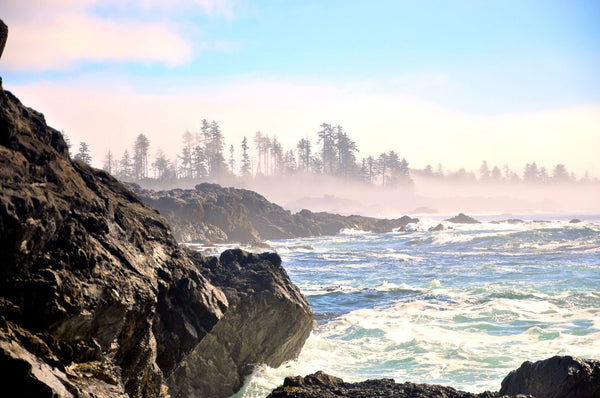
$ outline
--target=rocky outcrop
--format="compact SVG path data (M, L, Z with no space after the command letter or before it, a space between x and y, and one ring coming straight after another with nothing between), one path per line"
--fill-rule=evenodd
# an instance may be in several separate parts
M471 217L466 215L463 213L459 213L458 215L449 219L445 220L446 221L454 223L469 224L478 224L481 222Z
M600 361L579 359L568 356L556 356L549 359L533 363L529 362L523 363L520 368L512 372L502 381L500 391L475 394L456 390L452 388L437 385L405 383L399 384L390 379L369 380L356 383L346 383L342 379L319 372L304 377L298 376L285 378L284 384L273 391L268 398L298 398L377 397L411 398L415 397L432 398L536 398L600 398Z
M286 378L283 385L272 392L267 398L282 398L286 397L303 398L371 397L392 398L416 398L420 397L427 398L492 398L496 395L489 392L474 394L456 390L452 388L435 385L421 384L416 384L408 382L400 384L391 379L368 380L356 383L346 383L342 379L328 375L322 372L318 372L304 377L297 376Z
M600 398L600 361L579 359L568 356L556 356L551 358L533 363L528 361L523 363L517 370L511 372L502 382L500 395L530 394L537 398Z
M198 185L192 190L175 189L168 191L155 191L143 189L131 183L131 188L145 201L160 211L169 221L173 227L176 238L182 242L218 243L228 241L244 242L265 239L282 239L313 236L334 235L344 229L356 229L380 233L389 232L395 229L404 229L408 223L419 221L406 216L398 219L380 219L358 216L343 216L324 212L314 213L306 209L294 214L271 202L255 192L242 189L224 188L216 184L203 183Z
M222 388L210 390L210 396L228 396L252 363L294 358L304 341L310 310L281 267L279 258L267 255L256 257L239 252L235 258L249 258L245 263L224 256L222 265L217 258L205 258L178 245L165 219L110 175L69 158L67 145L59 132L46 125L43 115L22 105L19 100L0 86L0 359L2 394L8 396L65 397L156 397L168 394L167 381L183 367L193 368L195 360L210 362L214 353L201 351L206 339L215 339L213 332L222 319L220 344L237 349L230 353L231 361L238 365L231 371L237 375L236 383L213 381ZM255 324L283 311L290 312L286 319L303 319L302 325L277 325L275 319L264 326ZM232 319L246 320L243 339L226 341L240 330L229 331L227 325L239 326ZM212 268L229 269L228 279L223 281L212 272ZM276 337L260 346L247 346L263 339L265 335ZM210 374L198 373L188 376L197 380L206 379ZM208 396L208 392L191 388L194 396ZM215 287L204 274L209 275L220 287ZM261 311L261 318L251 311Z
M207 276L214 285L223 289L230 304L228 311L198 347L187 363L179 366L167 380L172 397L196 397L195 391L202 391L208 396L231 395L242 386L244 379L252 370L251 364L263 363L275 368L290 358L297 357L303 344L312 329L312 311L304 297L290 281L281 265L281 258L274 253L253 254L236 249L223 252L219 260L202 258L198 253L192 253L203 274Z

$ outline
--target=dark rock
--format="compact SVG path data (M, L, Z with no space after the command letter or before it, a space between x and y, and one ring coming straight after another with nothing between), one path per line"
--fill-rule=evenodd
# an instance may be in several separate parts
M430 227L428 230L429 232L433 232L442 231L445 229L443 225L442 224L438 224L438 225L434 227Z
M260 195L249 190L221 187L216 184L198 184L193 190L176 189L168 191L155 191L143 189L133 184L129 185L143 200L159 210L169 221L173 227L175 236L180 242L222 243L228 241L244 242L271 239L283 239L314 236L334 235L344 229L355 229L380 233L390 232L397 229L404 230L407 224L418 220L406 216L393 220L358 216L343 216L324 212L314 213L306 209L294 214L278 205L270 202Z
M286 360L297 357L312 328L313 319L312 312L305 298L291 282L282 266L280 257L274 253L253 254L238 249L223 251L218 262L204 259L196 253L191 253L203 275L207 276L214 285L223 289L230 304L229 310L197 348L188 361L177 368L167 381L172 397L185 397L194 396L193 391L203 391L204 396L230 396L243 385L244 377L252 372L251 364L263 363L276 368Z
M6 24L1 20L0 21L0 59L1 57L7 40L8 32L8 28Z
M453 223L472 224L477 224L481 222L471 217L466 215L463 213L459 213L458 215L449 219L445 220Z
M346 383L342 379L328 375L320 371L305 377L298 376L286 378L283 385L274 390L267 398L275 398L289 397L300 398L312 398L365 397L424 398L492 398L496 396L494 393L486 392L479 394L474 394L456 390L452 388L434 385L407 383L397 384L391 379L369 380L356 383Z
M551 358L533 363L528 361L523 363L517 370L513 371L502 381L500 395L530 394L538 398L600 398L600 361L579 359L568 356L556 356Z
M572 219L568 222L571 223L581 223L581 220L576 218Z
M2 394L8 396L65 397L156 397L168 394L165 382L183 367L192 368L199 355L206 360L213 352L235 350L231 357L236 366L224 377L211 381L218 387L206 392L181 384L193 396L229 396L252 365L262 361L273 364L295 358L305 340L311 312L304 298L290 281L275 254L253 255L244 252L224 254L221 259L204 257L178 245L165 219L110 175L69 158L67 145L59 132L46 125L43 115L22 105L19 100L0 86L0 360ZM214 372L189 375L197 380L222 376ZM219 329L219 334L212 333L228 309L230 314ZM201 355L206 344L214 350ZM215 287L204 274L222 287ZM226 341L241 333L243 338ZM229 308L226 294L232 300Z

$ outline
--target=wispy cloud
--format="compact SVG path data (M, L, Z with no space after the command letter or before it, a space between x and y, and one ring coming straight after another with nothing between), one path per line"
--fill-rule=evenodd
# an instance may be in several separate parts
M194 9L201 14L231 18L234 14L234 0L206 0L182 1L134 0L124 2L91 0L33 0L14 4L0 4L0 13L9 27L9 38L2 64L6 69L16 71L37 71L66 69L80 62L123 62L160 63L170 66L180 65L192 59L194 48L216 51L230 51L234 44L223 41L217 41L195 46L181 34L177 24L169 19L167 9L171 7L180 11L181 7ZM122 6L145 11L129 14L127 19L115 18L106 15L108 9L113 6L117 9ZM94 14L102 6L104 16ZM158 11L151 14L148 10Z

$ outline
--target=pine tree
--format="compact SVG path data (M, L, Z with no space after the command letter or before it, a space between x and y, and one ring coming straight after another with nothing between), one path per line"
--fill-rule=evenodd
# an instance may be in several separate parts
M143 134L139 134L136 139L134 145L134 155L133 159L134 175L137 180L140 180L148 177L148 153L150 144L148 138Z
M248 146L247 139L244 135L242 142L242 162L241 169L240 171L242 176L249 176L251 173L251 165L249 156L248 151Z
M91 164L92 158L89 152L89 148L87 143L83 142L81 142L79 147L79 151L74 157L75 160L79 160L84 162L87 164Z

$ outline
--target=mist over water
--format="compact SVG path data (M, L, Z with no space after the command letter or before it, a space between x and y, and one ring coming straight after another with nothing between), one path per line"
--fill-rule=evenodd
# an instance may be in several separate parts
M307 297L315 313L315 327L299 358L276 369L259 366L238 397L263 397L288 375L306 375L320 369L349 381L388 377L400 382L408 381L445 384L468 391L498 390L503 377L526 360L540 360L556 355L572 355L588 358L600 358L600 216L586 216L582 223L569 223L570 216L552 217L554 221L536 222L537 216L520 216L527 221L521 224L497 223L466 225L443 222L447 229L439 232L428 232L429 227L439 224L440 218L423 219L407 232L376 234L347 230L333 237L273 241L291 278Z

